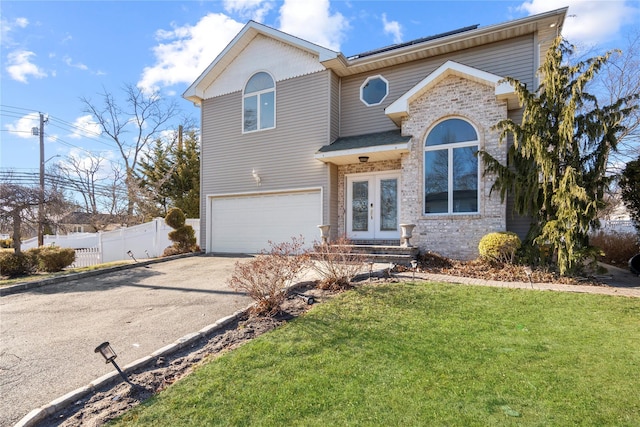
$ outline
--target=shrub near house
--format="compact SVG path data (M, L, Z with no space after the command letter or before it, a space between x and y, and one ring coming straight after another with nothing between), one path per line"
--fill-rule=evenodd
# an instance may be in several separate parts
M181 209L177 208L170 209L165 218L165 222L171 227L175 229L169 233L169 239L174 242L172 246L165 249L162 256L169 256L184 253L196 252L200 250L196 242L195 232L192 226L185 224L186 218Z

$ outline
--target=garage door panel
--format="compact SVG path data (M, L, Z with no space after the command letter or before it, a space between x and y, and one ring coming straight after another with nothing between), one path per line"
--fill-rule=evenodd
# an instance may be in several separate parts
M320 191L284 193L244 196L213 198L211 202L210 236L211 240L211 252L250 253L256 253L269 247L268 241L276 242L289 241L292 237L303 236L306 244L310 245L313 241L318 239L319 233L317 225L321 223L321 200Z

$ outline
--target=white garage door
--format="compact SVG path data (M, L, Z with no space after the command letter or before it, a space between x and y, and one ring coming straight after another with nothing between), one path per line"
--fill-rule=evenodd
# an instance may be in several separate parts
M321 211L321 195L320 190L290 193L279 193L259 195L224 197L215 197L211 199L211 217L209 221L210 252L237 253L257 253L264 249L269 249L269 241L277 243L291 240L292 237L303 236L306 245L310 246L315 240L320 240L320 233L317 227L322 222Z

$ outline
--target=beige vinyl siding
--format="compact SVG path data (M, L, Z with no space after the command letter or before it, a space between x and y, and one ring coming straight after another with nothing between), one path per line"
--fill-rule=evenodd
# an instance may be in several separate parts
M340 87L341 83L339 77L335 73L331 72L330 111L331 116L330 121L330 142L332 142L339 137L340 133Z
M506 206L506 225L507 231L511 231L515 233L523 240L525 239L530 227L532 219L530 216L521 216L514 211L514 199L513 195L510 191L507 195ZM508 117L515 123L520 124L522 120L523 113L523 109L509 111ZM509 147L513 144L513 137L509 135L508 142ZM499 191L494 191L491 197L499 197Z
M275 129L242 134L242 96L240 91L203 101L202 134L202 194L204 199L209 195L271 191L319 187L323 188L325 217L328 207L328 195L326 166L314 158L314 153L322 146L328 144L329 109L327 93L329 89L329 72L325 71L276 83L276 125ZM261 178L261 186L256 184L251 174L254 168ZM203 218L201 229L206 227L207 221ZM207 216L204 205L201 217Z
M339 215L338 211L339 207L339 186L338 169L337 165L332 164L328 164L329 184L329 209L324 213L325 223L331 225L330 234L331 239L334 239L338 237L338 229Z
M452 60L500 76L517 78L531 87L534 75L534 63L533 59L534 45L533 36L530 35L490 44L485 46L413 62L398 66L391 67L368 73L347 77L342 80L340 122L340 136L348 136L397 129L395 125L384 113L385 108L400 97L415 85L448 60ZM360 87L367 77L380 74L389 81L389 95L379 106L366 107L360 100Z

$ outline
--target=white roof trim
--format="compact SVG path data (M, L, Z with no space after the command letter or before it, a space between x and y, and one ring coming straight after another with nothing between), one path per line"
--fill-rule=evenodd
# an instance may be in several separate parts
M398 124L401 117L407 116L410 103L422 95L446 77L452 76L458 76L464 78L486 85L495 87L495 94L498 99L506 99L509 101L516 99L514 90L509 83L504 81L500 76L452 61L447 61L391 104L385 110L385 114Z
M250 20L243 28L203 72L186 90L183 94L183 98L199 104L204 98L204 93L206 89L217 76L227 65L224 60L225 56L232 54L234 50L242 50L257 34L261 34L307 51L318 56L320 62L330 60L337 57L339 53L264 25ZM216 72L216 68L220 63L221 69Z

